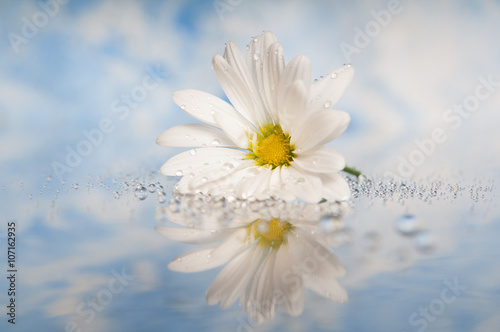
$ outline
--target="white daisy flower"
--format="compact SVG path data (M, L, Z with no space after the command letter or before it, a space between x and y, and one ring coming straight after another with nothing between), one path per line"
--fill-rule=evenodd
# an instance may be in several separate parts
M311 84L311 68L309 60L305 55L299 55L285 65L282 47L272 32L265 32L260 36L251 39L245 60L233 41L228 42L223 56L217 55L213 58L213 70L231 104L213 95L195 90L181 90L173 93L173 99L185 112L204 123L179 125L164 132L156 139L159 145L177 147L199 147L174 156L161 167L161 174L173 176L183 176L176 188L181 193L201 192L205 194L218 195L234 194L238 197L264 199L273 195L290 201L297 198L310 202L317 202L323 198L329 200L347 200L350 196L350 190L345 180L338 172L346 167L344 157L331 147L323 146L343 133L351 120L347 112L330 109L340 97L352 79L354 71L352 65L346 65Z
M292 219L283 220L280 216L259 218L260 213L252 213L247 210L235 211L236 216L229 227L214 228L216 223L212 221L209 228L191 228L157 227L156 229L161 235L176 241L195 244L222 242L186 253L173 260L168 266L172 270L182 272L196 272L210 269L226 264L206 292L206 299L209 305L218 304L224 309L233 305L239 297L240 304L253 320L260 323L271 319L275 316L278 305L287 313L294 316L301 314L304 307L305 289L308 288L329 299L341 302L347 301L347 291L335 280L346 273L341 261L324 245L318 234L320 232L317 221L309 219L307 214L312 215L317 207L305 207L298 220ZM186 226L191 224L191 214L175 213L168 216L173 222ZM339 206L340 211L344 208Z

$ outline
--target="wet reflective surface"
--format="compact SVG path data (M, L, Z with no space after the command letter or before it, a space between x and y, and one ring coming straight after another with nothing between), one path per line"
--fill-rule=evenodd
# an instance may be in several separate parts
M350 179L352 188L360 194L349 203L304 204L299 202L287 203L279 200L249 201L198 196L171 195L176 178L167 179L153 174L144 178L88 178L77 185L42 180L41 193L30 195L24 185L13 184L1 190L6 201L15 199L25 203L15 220L18 230L18 326L28 330L40 327L56 330L110 331L206 329L216 331L285 329L296 330L393 330L410 331L425 327L432 331L490 331L497 323L499 267L495 262L499 231L497 199L493 179L451 183L446 180L400 183L385 179ZM147 198L136 193L146 187ZM2 241L7 238L3 230Z

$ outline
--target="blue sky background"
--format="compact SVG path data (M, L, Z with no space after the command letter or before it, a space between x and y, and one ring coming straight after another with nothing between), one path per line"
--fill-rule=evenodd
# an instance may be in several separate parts
M187 329L234 330L243 314L238 305L227 311L205 305L204 291L217 271L185 276L166 270L166 263L189 247L168 242L153 232L158 204L153 193L143 202L133 198L134 185L161 182L168 192L175 181L155 174L165 161L180 150L156 146L155 138L172 125L194 122L171 101L171 92L191 87L225 97L211 70L211 57L223 53L225 43L233 39L243 51L252 36L271 29L282 43L287 62L297 55L306 54L312 62L313 77L320 77L350 61L356 69L354 80L335 108L350 112L352 120L348 130L331 145L343 153L348 163L377 178L389 171L397 176L402 160L407 160L419 147L416 141L428 140L436 128L441 128L447 137L411 174L420 180L442 182L443 198L432 205L409 199L405 204L357 199L355 213L348 219L359 241L340 253L351 275L343 281L351 296L347 305L332 304L310 294L304 315L295 319L281 313L275 321L258 330L290 329L301 330L417 330L408 324L408 316L421 305L428 304L441 289L443 278L466 278L472 291L452 305L429 330L450 331L488 331L490 326L498 326L498 270L489 263L498 233L498 205L495 191L485 192L479 203L470 199L469 190L496 184L500 162L500 87L495 87L473 112L467 112L456 129L444 119L447 110L474 95L482 77L500 83L500 46L497 35L500 28L500 1L401 1L384 25L359 48L359 33L375 22L377 14L391 9L390 1L222 1L227 10L219 13L213 1L67 1L1 1L0 8L0 198L3 225L11 219L18 223L20 276L20 331L42 326L46 330L63 331L66 322L80 318L75 313L77 305L106 286L114 270L128 269L139 280L116 296L94 322L80 326L85 331L183 330ZM410 241L394 232L394 219L405 213L415 213L441 242L434 256L416 254ZM76 149L86 138L83 132L97 130L104 118L113 127L81 162L60 178L54 171L54 162L65 163L69 149ZM119 100L141 86L150 71L153 67L160 83L132 108ZM362 252L363 235L372 229L383 235L383 251L367 259ZM402 271L386 257L405 247L412 252ZM464 186L460 202L451 198L445 184ZM26 36L26 22L38 21L37 31ZM53 15L46 14L40 4L52 3ZM349 44L360 51L348 56L343 50ZM475 228L473 239L463 234L471 226ZM3 287L0 291L1 307L7 300ZM462 326L452 322L466 313ZM0 232L3 247L6 229L5 225ZM405 289L396 295L390 289ZM19 45L11 39L24 38ZM475 273L489 277L480 280Z

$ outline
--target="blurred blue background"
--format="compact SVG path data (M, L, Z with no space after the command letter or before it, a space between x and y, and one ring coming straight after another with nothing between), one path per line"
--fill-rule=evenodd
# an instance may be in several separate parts
M2 329L64 331L69 322L77 322L82 331L235 330L246 316L237 305L227 312L204 304L204 291L217 271L193 275L180 275L167 270L165 264L189 247L168 242L153 232L157 202L154 192L144 202L133 198L134 185L160 182L170 192L174 181L155 174L168 158L181 150L156 146L155 139L163 131L176 124L194 122L171 101L171 92L191 87L225 97L211 70L211 57L223 53L225 43L233 39L243 51L252 36L271 29L282 43L287 61L302 53L311 59L313 74L316 79L349 62L357 69L354 80L335 108L351 113L351 126L332 145L344 154L348 163L370 175L400 178L438 178L444 183L463 185L464 201L458 204L447 196L433 206L417 202L387 204L382 200L359 201L350 222L361 231L358 247L369 228L388 233L383 242L388 254L402 249L392 223L400 214L418 211L427 228L440 235L443 251L406 262L403 266L378 263L358 271L365 261L346 248L342 257L352 272L344 281L351 300L343 306L315 297L300 318L289 318L283 313L272 323L255 329L324 330L418 330L408 323L408 316L421 305L428 304L442 288L442 279L469 276L470 300L452 305L428 331L489 331L500 324L498 270L489 264L493 245L499 248L492 234L499 235L497 198L493 189L479 202L470 199L468 190L494 186L500 164L500 46L497 35L500 28L500 1L268 1L242 0L188 1L81 1L45 0L0 2L0 166L1 246L5 245L6 222L14 219L18 224L19 299L18 325L14 327L1 318ZM76 311L79 304L97 294L123 267L136 279L87 325ZM463 242L463 227L475 227L475 238ZM6 287L1 283L0 304L7 304ZM489 276L488 281L474 279L472 272ZM369 223L376 215L381 224Z

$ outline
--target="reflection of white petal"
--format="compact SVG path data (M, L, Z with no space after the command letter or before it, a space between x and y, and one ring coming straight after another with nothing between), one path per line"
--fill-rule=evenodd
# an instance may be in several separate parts
M188 89L186 90L177 91L172 94L173 101L186 112L193 117L201 121L211 125L217 125L212 115L219 114L231 114L236 112L233 107L225 101L211 94L196 90Z
M298 154L298 156L294 158L294 163L295 163L302 168L307 170L311 172L326 173L334 172L341 170L345 167L345 160L342 154L335 150L329 147L323 146L319 146L318 148L310 150L305 153Z
M246 292L242 296L240 300L241 304L244 309L256 323L261 323L274 317L276 312L277 303L278 301L274 298L276 289L275 289L273 281L273 273L276 257L276 251L272 250L266 257L257 271L250 285L246 288Z
M232 230L233 233L222 243L218 245L214 245L186 253L178 257L171 262L168 267L172 270L182 272L196 272L211 269L226 263L234 257L240 254L245 248L243 244L243 239L246 234L246 229L240 229L236 231Z
M319 276L315 276L315 278L310 278L305 281L307 287L311 289L317 293L322 296L338 302L346 302L348 299L348 295L345 289L340 285L336 279L332 278L326 278Z
M302 152L306 152L310 149L318 145L322 145L331 141L344 132L350 122L350 118L349 114L343 111L335 110L323 110L310 114L305 120L297 134L291 137L290 143L295 145L298 153Z
M167 227L155 227L156 231L163 236L174 241L186 243L197 244L209 243L219 241L225 238L235 230L231 229L212 229L214 230L207 229L189 228Z
M290 252L290 247L294 245L289 241L288 245L283 245L278 248L273 275L273 282L277 289L279 302L284 311L291 315L296 316L300 314L303 310L305 293L305 286L301 274L296 272L293 268L298 266L300 262L296 261Z
M165 175L178 176L185 175L192 171L199 169L208 165L219 164L223 165L224 163L233 161L234 160L240 160L245 158L246 154L242 151L226 148L202 148L198 149L195 149L178 154L167 161L161 168L161 173Z
M222 270L207 290L206 297L207 303L211 305L218 303L224 309L231 306L243 292L248 282L253 276L260 265L267 251L261 246L253 246L229 262Z
M331 108L340 98L349 84L352 80L354 73L354 68L351 66L344 66L321 79L311 86L310 97L311 102L308 108L313 111Z
M237 146L227 137L223 131L217 128L203 124L185 124L172 127L164 132L156 139L156 143L163 146L178 147L200 147L210 146L233 147Z

